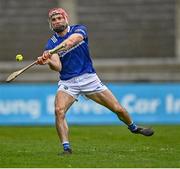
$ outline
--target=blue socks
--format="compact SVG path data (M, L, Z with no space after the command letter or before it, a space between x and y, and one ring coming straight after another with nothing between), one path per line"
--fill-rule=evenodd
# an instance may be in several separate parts
M128 129L132 132L136 131L137 130L137 126L136 123L135 125L133 121L128 127Z
M68 151L66 150L70 149L70 145L69 142L64 142L62 143L64 151Z

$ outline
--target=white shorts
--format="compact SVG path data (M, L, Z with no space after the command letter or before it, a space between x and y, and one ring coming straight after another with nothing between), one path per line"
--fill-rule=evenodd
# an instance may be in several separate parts
M87 73L70 79L68 80L60 80L58 84L58 91L63 91L74 97L76 99L77 99L79 95L88 95L96 93L101 92L107 89L107 87L103 84L95 73L91 74Z

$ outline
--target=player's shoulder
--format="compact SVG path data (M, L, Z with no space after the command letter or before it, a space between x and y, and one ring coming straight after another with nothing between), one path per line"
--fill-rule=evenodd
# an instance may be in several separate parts
M56 34L54 34L48 39L48 43L56 43L58 40Z
M88 30L87 29L87 27L85 25L81 24L74 24L76 25L71 25L70 27L71 31L78 29Z
M58 40L56 36L56 34L52 35L51 36L47 41L45 48L47 50L49 50L55 47L56 46L56 42L58 42Z
M87 29L86 26L78 24L77 25L73 25L69 28L72 28L70 30L70 34L77 33L81 34L84 38L85 39L89 38L88 37Z

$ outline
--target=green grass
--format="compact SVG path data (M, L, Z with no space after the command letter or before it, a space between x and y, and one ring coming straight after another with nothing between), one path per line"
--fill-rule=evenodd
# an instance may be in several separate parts
M56 132L55 127L49 127L45 126L39 127L0 127L0 168L6 167L19 167L23 168L34 167L64 168L68 167L79 168L83 167L86 168L102 168L111 168L136 167L140 168L151 167L163 168L167 167L171 168L176 167L176 168L180 167L180 125L178 126L153 126L155 131L155 135L151 137L146 137L139 135L135 135L130 133L125 126L70 126L70 134L71 144L73 148L73 154L70 156L59 156L56 154L60 151L58 138Z

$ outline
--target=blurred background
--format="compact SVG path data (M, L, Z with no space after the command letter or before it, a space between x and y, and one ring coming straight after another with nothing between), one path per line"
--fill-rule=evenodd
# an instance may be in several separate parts
M5 84L4 82L8 75L14 71L19 69L35 60L43 51L48 38L54 33L49 30L47 13L49 9L55 7L62 7L69 13L71 24L85 24L88 28L90 50L97 73L103 82L107 84L117 97L132 115L134 119L140 122L161 123L180 123L180 17L180 1L176 0L93 0L40 0L36 1L12 0L0 0L0 83L0 120L1 124L19 124L16 119L21 119L20 123L28 123L45 124L53 122L53 99L57 88L58 74L49 70L48 66L35 66L17 78L10 84ZM83 123L87 124L85 118L90 117L91 122L104 123L118 122L107 110L102 108L80 98L80 101L70 110L69 121L72 123ZM24 62L18 63L14 60L17 53L23 54L24 58ZM44 114L49 114L43 121ZM31 122L29 117L32 117Z
M178 8L180 5L178 0L111 0L113 1L105 0L52 0L27 1L19 0L0 0L0 11L1 15L0 22L0 55L1 61L0 68L2 82L10 72L27 64L28 61L32 61L42 53L48 38L50 38L52 33L49 29L47 19L47 13L50 8L59 6L66 9L70 16L71 24L77 23L86 25L88 29L90 43L91 55L94 60L94 64L100 77L105 81L175 81L180 81L180 76L179 31L180 14ZM39 82L43 81L48 82L58 80L56 74L52 73L46 67L36 68L30 70L25 76L17 78L16 82ZM15 62L15 55L21 52L24 56L24 62L20 64ZM36 74L33 74L35 70Z

